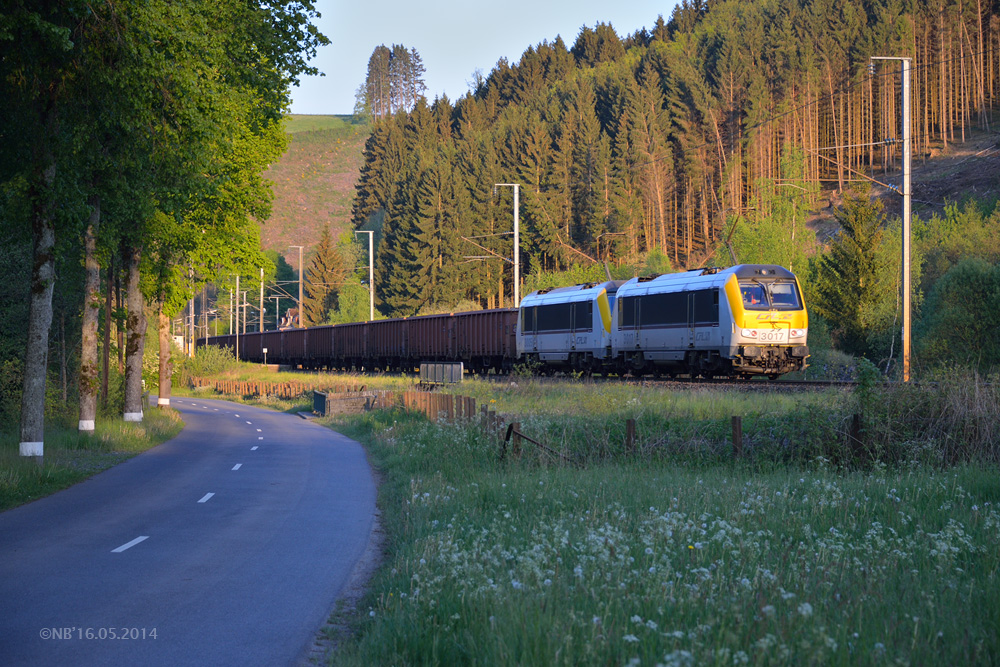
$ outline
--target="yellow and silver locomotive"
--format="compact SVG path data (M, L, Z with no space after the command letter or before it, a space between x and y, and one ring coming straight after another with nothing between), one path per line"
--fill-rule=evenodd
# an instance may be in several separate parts
M710 268L644 278L544 290L532 293L522 301L519 311L516 346L519 359L540 363L543 368L642 374L650 373L710 377L721 376L747 378L761 374L771 378L806 367L808 319L800 287L793 273L777 265L739 265L726 269Z
M754 375L766 375L772 378L806 367L808 321L800 287L794 274L778 265L739 265L726 269L709 268L648 278L635 278L622 285L617 294L615 327L612 336L613 355L619 366L636 373L655 372L709 377L722 376L749 378Z

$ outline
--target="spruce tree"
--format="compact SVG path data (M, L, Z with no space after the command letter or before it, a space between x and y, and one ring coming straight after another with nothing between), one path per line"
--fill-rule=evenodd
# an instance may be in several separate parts
M314 326L325 323L328 319L331 312L338 308L338 293L351 272L339 250L334 244L328 227L324 226L317 248L305 276L303 310L303 321L306 326Z
M813 309L830 323L834 335L843 350L853 353L864 353L866 349L867 328L864 314L886 289L881 279L885 272L880 265L879 249L885 239L885 216L881 201L858 197L848 197L836 217L841 226L841 232L832 243L828 252L819 257L816 285L817 297Z

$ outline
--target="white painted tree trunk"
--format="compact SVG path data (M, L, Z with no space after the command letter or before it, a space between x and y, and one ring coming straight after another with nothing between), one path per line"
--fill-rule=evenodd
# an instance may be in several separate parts
M144 300L140 286L140 270L141 248L131 245L126 251L125 259L127 276L126 295L127 306L125 360L125 399L123 419L127 422L141 422L143 418L143 404L142 367L146 321L144 310Z

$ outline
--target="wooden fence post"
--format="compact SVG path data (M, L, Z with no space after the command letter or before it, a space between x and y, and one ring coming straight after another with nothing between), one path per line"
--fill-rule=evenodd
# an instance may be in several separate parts
M633 454L635 449L636 423L634 419L628 419L626 422L625 449L627 454Z
M865 447L862 437L861 418L861 414L855 412L852 417L849 433L849 437L852 456L857 460L863 455Z

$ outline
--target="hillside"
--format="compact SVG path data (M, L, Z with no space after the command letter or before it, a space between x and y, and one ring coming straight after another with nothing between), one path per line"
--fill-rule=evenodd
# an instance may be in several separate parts
M352 124L352 116L315 116L291 115L287 122L287 131L290 136L287 152L265 175L274 183L275 196L271 218L261 228L262 247L284 254L294 266L289 245L304 245L306 255L318 240L323 226L329 225L334 236L349 228L351 204L362 159L362 152L370 127L365 124Z

